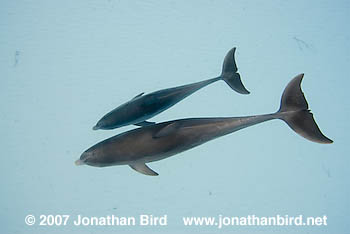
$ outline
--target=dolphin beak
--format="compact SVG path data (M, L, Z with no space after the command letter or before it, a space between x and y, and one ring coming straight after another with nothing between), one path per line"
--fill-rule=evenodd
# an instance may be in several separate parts
M96 125L91 129L96 130L98 130L100 128Z
M79 159L75 161L75 165L78 166L86 164L81 160Z

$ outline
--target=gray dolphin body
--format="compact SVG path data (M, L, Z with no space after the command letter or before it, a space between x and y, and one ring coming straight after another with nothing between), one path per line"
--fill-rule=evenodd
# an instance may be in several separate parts
M76 162L77 165L86 164L92 166L103 167L117 165L127 165L139 172L148 175L159 175L148 167L146 163L163 159L187 150L219 137L253 125L270 120L276 119L280 119L284 121L297 133L309 140L319 143L332 143L332 141L322 134L313 118L312 114L308 109L308 105L300 87L303 76L303 73L294 78L287 86L282 94L280 109L275 113L271 114L243 117L215 118L203 118L183 119L170 121L135 129L115 136L99 143L86 150Z
M113 129L124 126L134 124L140 126L147 126L155 123L145 121L164 111L182 100L193 93L206 86L219 80L223 80L234 90L242 94L249 94L249 92L242 83L237 67L234 56L236 48L234 48L229 51L225 57L222 70L222 74L218 77L191 84L161 90L145 95L142 93L103 116L93 128L94 130L103 129Z

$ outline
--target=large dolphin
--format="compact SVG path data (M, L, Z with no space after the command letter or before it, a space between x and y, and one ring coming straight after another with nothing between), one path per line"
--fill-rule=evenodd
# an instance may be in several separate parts
M287 86L282 95L280 108L276 113L270 114L242 117L210 118L199 118L183 119L170 121L135 129L115 136L99 143L86 150L76 162L77 165L86 164L92 166L101 167L117 165L128 165L135 170L146 175L159 175L148 167L146 163L163 159L187 150L219 137L262 122L275 119L280 119L287 123L295 132L309 140L319 143L332 143L332 140L323 135L314 120L313 115L308 108L308 104L300 87L303 76L302 74L295 77Z
M93 128L94 130L103 129L113 129L124 126L134 124L140 126L146 126L155 123L145 121L164 111L200 89L210 84L219 80L223 80L234 90L242 94L249 94L249 92L242 83L237 67L234 56L236 48L234 48L229 51L225 57L222 70L222 74L218 77L191 84L156 91L146 95L142 93L136 96L132 99L116 108L101 118Z

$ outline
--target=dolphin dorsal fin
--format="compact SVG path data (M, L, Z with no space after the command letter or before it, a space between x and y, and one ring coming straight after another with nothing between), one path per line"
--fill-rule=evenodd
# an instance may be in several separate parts
M143 121L135 124L134 125L143 127L153 125L155 124L155 122Z
M133 163L135 164L130 164L129 166L136 171L145 175L154 176L158 176L158 173L149 168L145 163Z
M175 122L174 122L172 123L171 123L167 125L162 128L157 132L153 135L153 138L158 138L167 136L171 134L179 128L179 123Z
M137 95L133 98L132 99L132 100L137 98L143 95L145 93L143 92Z

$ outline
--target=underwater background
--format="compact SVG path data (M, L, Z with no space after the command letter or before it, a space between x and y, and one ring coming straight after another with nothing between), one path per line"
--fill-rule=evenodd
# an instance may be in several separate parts
M39 1L2 0L0 10L0 68L1 74L0 97L1 160L0 169L1 184L0 219L1 233L173 233L349 233L350 204L349 139L349 76L350 58L349 1L212 1L135 1L115 0ZM269 113L278 110L283 89L294 76L305 72L302 88L315 119L323 133L335 142L329 146L311 142L294 133L283 121L275 120L244 129L169 158L147 164L160 175L156 177L143 176L127 166L99 168L86 166L78 167L73 164L85 150L99 141L136 127L130 126L108 131L93 131L92 127L106 113L140 93L187 84L218 76L226 53L236 46L236 62L244 84L251 94L241 95L232 91L222 80L202 89L168 110L149 120L159 122L181 118L239 116ZM182 216L245 216L253 214L257 216L327 216L327 226L226 226L221 229L214 226L184 226ZM55 215L66 214L72 216L138 216L142 214L157 216L167 215L168 226L75 226L70 223L65 226L39 226L39 215ZM35 215L37 223L31 226L25 224L26 215Z

